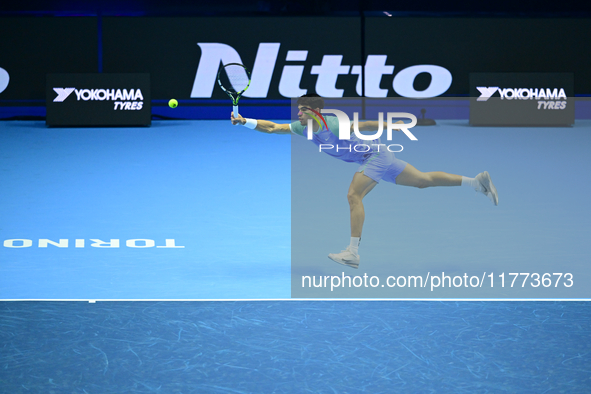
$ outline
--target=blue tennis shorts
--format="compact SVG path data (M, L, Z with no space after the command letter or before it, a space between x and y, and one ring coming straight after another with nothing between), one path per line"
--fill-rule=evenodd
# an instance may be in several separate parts
M387 182L396 183L396 178L404 169L408 163L404 161L397 159L393 153L388 151L375 152L362 163L357 172L362 172L371 179L379 183L380 179Z

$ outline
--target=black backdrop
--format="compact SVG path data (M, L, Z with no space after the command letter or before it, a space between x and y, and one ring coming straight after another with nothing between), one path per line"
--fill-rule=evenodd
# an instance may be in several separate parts
M10 37L0 41L0 67L10 75L8 87L0 93L0 118L5 118L12 108L20 115L32 107L44 108L45 75L49 73L146 72L151 74L152 97L157 108L173 97L192 105L215 105L214 100L227 100L217 88L210 98L191 98L191 92L201 54L198 42L215 42L230 45L238 51L245 64L252 66L259 44L263 42L281 43L266 99L288 102L287 97L280 94L278 87L284 66L304 66L300 87L310 92L315 91L317 76L311 73L313 66L318 66L325 55L343 55L342 65L363 65L368 55L387 55L386 64L394 67L393 75L382 75L380 88L386 89L389 97L397 97L391 81L404 68L420 64L431 64L443 67L453 75L453 82L443 96L465 96L469 94L468 77L470 72L572 72L575 78L574 93L579 96L591 94L591 80L586 69L591 62L587 44L591 39L591 15L586 4L563 2L514 3L506 2L477 6L469 2L448 4L445 10L435 1L418 4L392 4L379 1L312 1L302 8L300 2L234 1L224 0L209 4L187 5L183 2L174 0L166 2L147 1L137 2L93 1L82 3L70 1L33 1L2 5L0 11L0 37ZM336 87L344 90L344 96L357 96L357 74L338 75ZM288 50L307 50L307 61L293 62L286 59ZM415 90L425 89L430 83L429 74L421 74L414 81ZM418 8L434 12L417 14Z

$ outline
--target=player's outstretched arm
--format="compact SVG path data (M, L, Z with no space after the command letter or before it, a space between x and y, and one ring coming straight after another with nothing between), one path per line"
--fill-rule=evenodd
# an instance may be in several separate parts
M236 119L232 111L231 116L231 121L233 125L242 125L261 132L283 134L291 132L289 124L278 124L270 121L264 120L259 120L243 118L240 113Z

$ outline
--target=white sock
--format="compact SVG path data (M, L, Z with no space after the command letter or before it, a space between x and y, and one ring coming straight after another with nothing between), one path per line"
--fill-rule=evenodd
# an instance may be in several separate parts
M351 240L349 248L353 253L358 254L358 250L360 241L360 237L351 237Z
M479 191L481 190L481 185L479 181L474 178L470 178L462 176L462 178L461 185L471 187Z

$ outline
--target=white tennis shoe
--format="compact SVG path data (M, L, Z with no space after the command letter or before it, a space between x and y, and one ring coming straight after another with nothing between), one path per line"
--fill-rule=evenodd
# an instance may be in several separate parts
M496 189L490 177L489 173L486 171L479 174L474 178L480 182L481 188L479 191L486 195L493 203L496 206L498 206L498 194Z
M355 269L358 269L359 264L360 260L360 256L350 250L350 247L348 247L339 253L335 254L332 253L327 256L335 262Z

